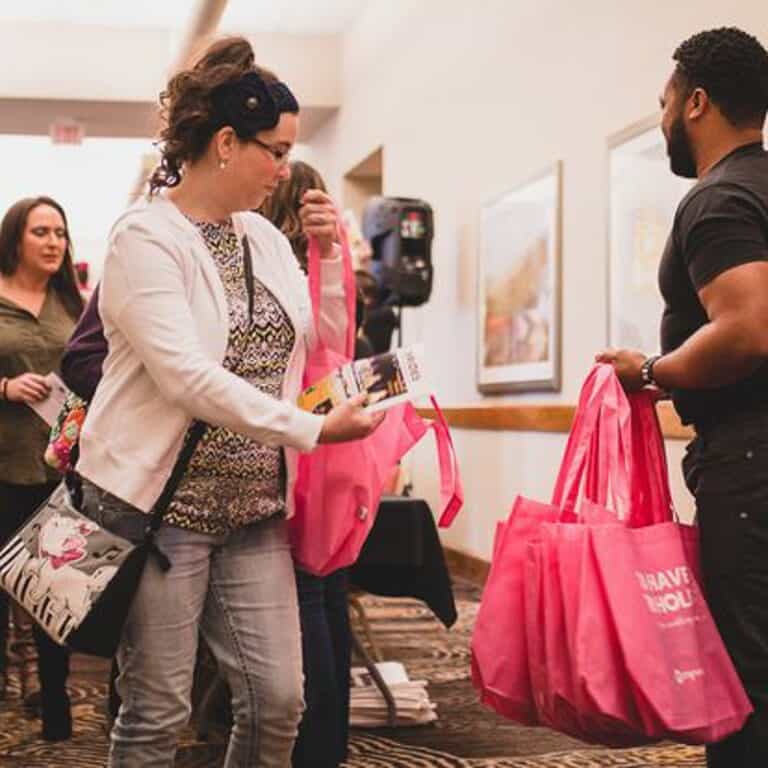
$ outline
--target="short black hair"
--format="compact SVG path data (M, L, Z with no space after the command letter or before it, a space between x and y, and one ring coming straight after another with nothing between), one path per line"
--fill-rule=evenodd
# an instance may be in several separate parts
M677 63L675 74L678 81L689 93L695 88L702 87L724 116L736 127L762 126L768 109L768 52L755 37L735 27L724 27L701 32L692 36L679 45L672 56Z

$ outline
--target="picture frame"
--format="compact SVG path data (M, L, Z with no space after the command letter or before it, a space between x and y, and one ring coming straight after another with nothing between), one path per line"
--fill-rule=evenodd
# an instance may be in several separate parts
M655 113L609 137L607 143L607 256L607 288L608 306L606 336L609 347L636 349L650 354L658 349L660 324L663 311L663 302L658 286L658 269L678 204L695 181L676 177L670 169L665 140L660 127L660 113Z
M535 391L559 391L561 386L562 179L562 161L557 162L490 201L481 208L477 280L477 389L484 394Z

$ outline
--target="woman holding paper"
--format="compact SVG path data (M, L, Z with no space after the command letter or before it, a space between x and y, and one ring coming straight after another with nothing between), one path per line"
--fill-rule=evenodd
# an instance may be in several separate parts
M47 376L58 371L66 342L83 307L74 272L71 245L65 213L58 203L47 197L21 199L7 211L0 225L0 544L12 535L52 491L61 478L45 464L43 457L50 428L31 408L48 398L50 386ZM69 738L71 734L71 718L66 686L69 654L35 626L33 632L38 654L43 738L53 741ZM9 608L7 595L0 591L0 700L4 694L6 685Z
M110 767L172 766L178 733L188 719L198 633L202 633L232 693L233 726L224 765L284 768L288 764L303 706L301 652L296 592L285 519L293 512L293 486L299 451L311 451L317 443L359 439L373 432L381 419L362 410L362 398L339 407L323 418L296 407L307 352L316 343L306 282L283 235L253 210L288 176L288 155L297 137L299 105L286 84L255 64L253 50L245 38L227 38L212 45L195 65L173 76L161 98L165 121L161 135L162 161L150 180L150 194L120 217L110 236L98 307L110 349L82 431L77 469L83 478L84 512L121 536L140 541L146 521L195 422L206 424L155 541L173 566L167 572L151 557L144 571L118 651L120 710L111 734ZM322 242L322 297L320 333L326 343L339 345L346 331L340 263L332 238L332 215L324 198L307 200L306 228Z

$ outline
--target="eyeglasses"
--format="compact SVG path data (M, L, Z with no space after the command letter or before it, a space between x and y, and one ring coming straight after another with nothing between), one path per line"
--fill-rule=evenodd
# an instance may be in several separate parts
M278 166L284 166L288 164L290 160L290 150L281 149L266 143L254 137L248 139L248 141L255 144L264 149L273 157Z

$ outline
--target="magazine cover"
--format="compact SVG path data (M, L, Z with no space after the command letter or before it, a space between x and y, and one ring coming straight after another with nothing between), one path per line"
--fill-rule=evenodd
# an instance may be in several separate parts
M401 348L371 357L350 362L309 387L298 398L299 407L317 414L326 414L335 406L358 394L368 393L367 409L371 411L383 410L407 400L412 400L429 393L429 389L424 372L423 345L417 345Z

